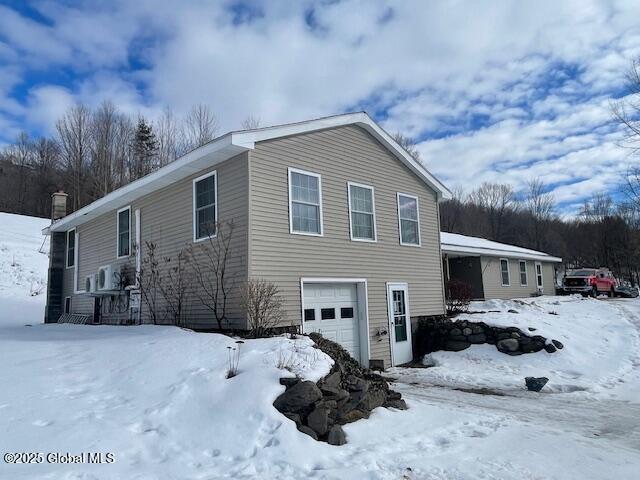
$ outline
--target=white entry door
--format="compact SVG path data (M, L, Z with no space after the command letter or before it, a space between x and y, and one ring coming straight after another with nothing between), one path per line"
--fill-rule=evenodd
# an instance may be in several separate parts
M408 292L408 285L405 283L387 283L387 291L389 324L392 358L392 366L399 365L410 362L413 358Z
M343 283L345 284L304 284L304 306L303 317L305 333L318 332L328 339L337 342L347 350L354 359L360 362L360 346L359 323L357 295L357 289L355 284Z

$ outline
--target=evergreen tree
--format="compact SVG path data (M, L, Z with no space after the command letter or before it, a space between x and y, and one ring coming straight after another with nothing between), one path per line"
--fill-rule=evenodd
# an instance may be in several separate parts
M143 117L140 116L136 129L131 150L130 173L130 180L134 180L143 177L157 168L157 152L158 150L156 137L151 125L147 123Z

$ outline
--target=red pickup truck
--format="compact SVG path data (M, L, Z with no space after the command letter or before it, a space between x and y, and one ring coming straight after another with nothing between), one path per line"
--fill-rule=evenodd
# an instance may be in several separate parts
M616 294L616 289L618 282L610 270L603 268L584 268L573 271L565 276L563 280L563 291L566 293L580 293L584 296L589 295L595 297L599 294L606 294L613 298Z

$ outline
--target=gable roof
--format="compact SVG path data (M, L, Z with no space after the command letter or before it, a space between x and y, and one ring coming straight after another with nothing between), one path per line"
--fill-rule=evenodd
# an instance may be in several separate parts
M431 188L436 192L439 200L452 197L450 191L418 162L385 131L364 112L355 112L300 122L249 130L233 131L221 136L202 146L193 150L171 163L114 191L54 223L43 230L44 235L55 231L65 231L108 212L127 205L138 198L172 184L197 172L215 165L243 152L254 149L257 142L350 125L359 126L368 132Z
M512 258L533 260L551 262L557 263L562 262L561 258L552 256L546 253L507 244L492 241L482 238L444 232L440 232L442 253L455 254L463 254L471 256L489 256L507 258Z

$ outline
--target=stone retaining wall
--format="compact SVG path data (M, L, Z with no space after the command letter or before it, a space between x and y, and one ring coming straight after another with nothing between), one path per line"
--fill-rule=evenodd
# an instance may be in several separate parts
M274 406L287 417L296 423L298 430L317 440L325 441L333 445L341 445L347 442L341 426L368 417L372 410L379 407L406 409L406 405L400 394L390 389L387 382L383 377L363 368L338 344L323 338L320 334L312 333L310 336L318 348L335 360L331 372L325 377L316 383L295 378L282 378L280 383L286 386L286 391L275 400Z
M493 344L500 352L510 355L518 355L537 352L543 350L550 354L563 347L562 343L556 340L549 340L542 336L534 334L536 328L529 328L527 333L515 327L502 327L490 326L483 322L474 322L467 320L458 320L447 318L421 318L415 335L415 351L416 357L439 350L454 351L464 350L473 344Z

